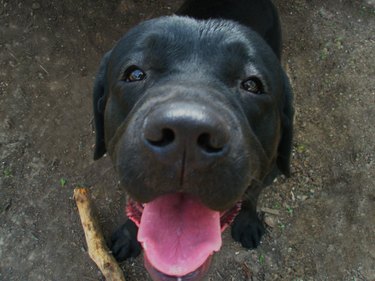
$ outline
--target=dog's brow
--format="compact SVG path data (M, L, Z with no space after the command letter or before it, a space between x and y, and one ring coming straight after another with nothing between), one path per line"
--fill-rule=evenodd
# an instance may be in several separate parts
M236 42L232 42L226 43L225 47L226 51L230 53L231 56L232 54L239 57L244 58L244 59L249 57L249 47L244 43L246 42L238 41L234 41Z
M179 61L180 60L184 60L186 54L189 54L188 50L189 40L188 38L178 38L178 33L177 35L172 32L167 34L163 33L153 33L149 35L139 44L141 53L143 53L144 59L149 64L153 66L157 66L159 68L165 68L169 61L174 61L177 57Z

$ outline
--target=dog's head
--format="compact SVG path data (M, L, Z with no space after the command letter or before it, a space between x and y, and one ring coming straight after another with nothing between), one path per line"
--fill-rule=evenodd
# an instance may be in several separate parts
M120 177L121 183L133 200L144 205L139 238L153 267L167 275L183 276L202 265L209 255L220 247L220 241L213 241L220 229L220 215L234 206L253 183L269 182L280 172L288 176L292 134L292 111L290 87L279 61L267 44L254 31L230 21L198 21L189 18L173 16L143 22L128 32L103 59L94 89L94 106L96 133L95 159L100 158L107 150ZM201 246L189 250L195 261L189 261L184 250L176 256L160 257L171 253L164 245L172 247L175 242L187 247L198 239L203 241ZM170 234L182 228L181 224L195 222L195 226L186 226L177 242ZM155 227L163 228L163 235L150 234ZM168 262L172 259L181 259L172 270ZM152 235L161 245L157 246L148 240ZM191 236L196 236L193 242L189 240Z

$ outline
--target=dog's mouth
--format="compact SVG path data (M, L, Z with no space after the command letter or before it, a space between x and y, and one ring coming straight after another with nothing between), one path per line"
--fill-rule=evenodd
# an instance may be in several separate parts
M127 216L139 227L138 236L138 241L143 245L144 253L145 266L153 280L158 281L180 280L185 281L200 280L208 271L211 260L212 254L220 249L222 244L221 233L231 224L241 208L241 203L237 203L233 208L223 212L214 211L204 205L195 197L182 193L174 193L161 196L150 202L145 204L141 204L129 198L126 207Z

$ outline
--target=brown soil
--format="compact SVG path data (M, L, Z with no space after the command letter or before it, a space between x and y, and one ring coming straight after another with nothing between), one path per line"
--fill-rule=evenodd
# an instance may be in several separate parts
M75 185L83 185L91 188L106 238L124 220L123 207L125 199L108 159L92 161L94 136L92 125L91 96L93 81L101 56L132 26L142 20L173 12L182 0L164 0L82 1L64 0L42 1L0 0L0 280L102 280L101 274L88 256L83 233L72 196ZM374 165L375 141L375 4L373 0L277 0L284 31L284 61L295 91L296 123L292 179L281 178L263 194L261 204L269 228L260 248L249 251L244 249L230 239L230 234L226 231L222 251L216 255L208 280L368 280L375 281L375 170ZM149 280L140 258L122 263L127 280Z

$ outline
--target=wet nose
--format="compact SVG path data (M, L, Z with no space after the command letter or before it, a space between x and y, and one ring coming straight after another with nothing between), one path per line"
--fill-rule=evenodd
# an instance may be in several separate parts
M186 103L175 103L161 106L149 113L144 122L143 129L143 140L148 150L162 161L170 164L174 163L181 157L188 159L191 164L205 163L207 164L214 160L225 156L229 148L230 137L228 125L220 114L202 105Z

